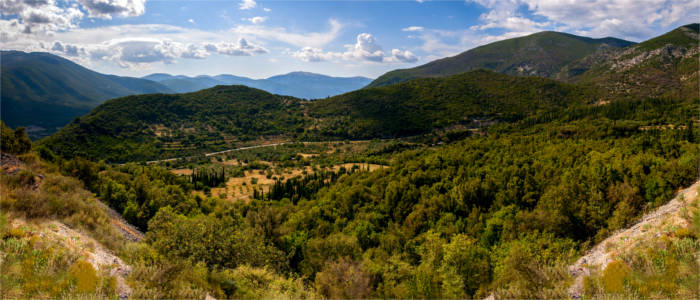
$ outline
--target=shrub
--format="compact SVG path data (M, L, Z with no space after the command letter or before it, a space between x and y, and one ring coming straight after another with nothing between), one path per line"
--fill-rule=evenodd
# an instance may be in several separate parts
M322 271L316 274L315 285L317 292L324 297L331 299L358 299L367 298L371 292L371 288L370 279L367 273L363 269L361 265L347 257L343 257L335 261L326 264Z
M70 267L69 272L72 277L76 282L76 288L78 292L83 293L90 293L96 290L98 280L98 276L95 270L91 264L83 260L78 260Z
M624 285L625 281L631 273L630 267L623 261L618 260L608 264L603 273L603 285L605 292L610 293L624 293Z
M14 154L22 154L28 152L31 148L32 144L25 131L25 127L19 127L14 130L8 127L0 119L0 148L2 152Z

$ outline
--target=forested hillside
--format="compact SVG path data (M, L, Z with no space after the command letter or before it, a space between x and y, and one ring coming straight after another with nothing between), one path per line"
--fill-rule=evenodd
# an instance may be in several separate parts
M181 155L230 148L237 142L249 141L264 136L282 136L293 138L303 132L308 120L304 115L301 100L295 98L275 95L259 90L241 86L218 86L213 88L189 94L166 95L160 94L133 96L108 101L85 116L75 120L55 134L40 142L59 154L66 156L77 156L93 159L106 159L111 162L120 161L147 160L165 156Z
M275 95L242 86L217 87L190 94L133 96L109 101L86 116L76 120L41 143L61 155L103 159L113 162L142 160L172 157L231 148L238 142L247 142L263 137L286 140L325 140L391 138L427 133L433 130L457 125L475 127L496 122L516 122L529 116L560 112L566 108L585 106L597 102L596 94L592 91L546 79L513 77L486 71L477 71L444 78L422 79L395 86L361 90L309 103L294 98Z
M283 292L296 297L313 297L312 292L328 298L478 298L492 294L505 298L564 298L573 279L566 268L589 247L614 232L635 222L639 215L668 201L677 189L695 181L699 159L695 101L647 99L632 103L624 101L582 109L567 110L549 121L546 114L518 122L493 124L484 135L472 135L442 147L428 144L395 144L346 156L344 160L385 162L388 167L370 171L303 174L271 191L257 188L255 180L250 181L256 192L252 201L226 201L185 177L176 175L161 166L126 165L113 167L79 158L63 159L40 145L36 151L67 175L79 177L88 188L132 223L147 231L145 242L130 250L130 259L165 273L157 279L136 272L132 277L141 287L135 295L146 297L148 291L171 297L184 297L198 291L221 297L260 298ZM625 293L665 297L690 297L699 291L696 286L671 268L678 261L675 256L653 271L668 278L668 288L639 288L638 284L623 285ZM315 160L298 155L292 159L281 149L271 149L256 156L288 166L313 164ZM241 153L238 159L249 164L227 167L225 178L236 178L239 168L268 168L268 164L255 163L254 156ZM700 250L695 233L683 237L689 252ZM328 160L338 152L321 149L315 151ZM162 284L193 287L162 291ZM686 268L698 267L694 261L683 260ZM596 293L614 293L603 286ZM205 165L218 160L205 158Z
M17 51L2 51L2 120L12 127L21 126L28 127L30 136L36 138L48 135L70 122L75 117L85 114L108 99L134 94L159 93L167 93L173 91L162 85L152 81L135 78L101 74L87 69L60 57L47 53L28 53Z

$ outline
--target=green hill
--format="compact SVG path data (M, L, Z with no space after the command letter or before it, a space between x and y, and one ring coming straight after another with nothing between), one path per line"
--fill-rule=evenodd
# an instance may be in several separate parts
M455 56L441 59L414 68L391 71L381 76L368 85L368 87L384 86L419 78L452 75L478 69L486 69L510 75L527 76L553 77L566 65L581 59L603 48L618 48L631 45L634 43L614 38L593 39L559 32L544 31L523 37L504 40L478 47Z
M102 74L92 71L70 61L48 53L28 53L17 51L1 51L2 97L2 120L12 127L23 126L28 127L31 136L36 137L47 135L69 122L75 117L86 113L108 99L134 94L157 93L168 93L172 91L163 85L149 80Z
M508 76L484 70L481 70L447 77L418 79L390 86L365 89L310 103L310 116L322 120L316 127L321 135L360 139L383 137L387 138L425 133L437 128L444 128L456 125L475 126L484 122L516 122L526 117L540 113L558 111L575 104L583 104L596 101L595 95L590 91L574 86L542 78Z
M41 141L58 153L67 156L76 156L113 161L140 160L229 148L237 142L248 141L263 136L283 135L293 137L302 130L306 120L303 116L301 100L289 97L275 95L259 90L242 86L217 86L203 91L184 94L161 94L139 95L110 100L101 105L85 116L76 119L53 135Z
M477 71L450 77L421 79L393 86L361 90L313 102L307 102L295 98L276 95L243 86L219 86L193 93L172 95L159 94L134 96L110 100L83 117L76 120L41 142L63 156L80 156L92 159L105 159L112 162L174 157L226 149L261 138L265 140L314 140L363 139L415 135L454 125L473 126L478 123L514 122L538 113L559 111L573 104L593 103L596 98L589 92L578 87L541 78L514 77L487 71Z

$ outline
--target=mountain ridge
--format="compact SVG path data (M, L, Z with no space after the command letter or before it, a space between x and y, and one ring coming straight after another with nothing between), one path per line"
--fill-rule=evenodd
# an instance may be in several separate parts
M628 46L635 43L620 39L609 37L598 39L589 38L566 33L550 31L543 31L526 36L499 41L471 49L454 56L440 59L409 69L401 69L388 72L374 80L368 87L375 87L388 85L418 78L451 75L482 68L510 75L527 76L553 77L564 66L593 53L602 48L612 47L616 48Z

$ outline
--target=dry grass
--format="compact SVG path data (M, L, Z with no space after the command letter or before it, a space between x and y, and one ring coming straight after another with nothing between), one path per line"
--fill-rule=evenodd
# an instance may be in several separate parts
M226 184L226 187L212 188L210 193L214 196L231 201L250 200L254 193L254 189L265 192L269 191L270 186L274 184L276 179L280 178L284 181L295 177L315 173L314 168L309 165L304 167L290 168L283 168L280 173L275 174L269 178L265 172L261 170L246 170L243 177L234 177L229 179ZM330 168L325 168L325 170L332 170L338 172L343 166L346 170L350 170L356 166L362 171L373 171L388 167L383 165L362 163L346 163L335 165ZM187 169L172 170L178 174L182 174L187 175L191 174L191 170ZM274 169L276 164L265 161L258 161L256 162L268 165ZM196 191L197 194L203 195L202 191ZM189 174L184 170L190 170Z

